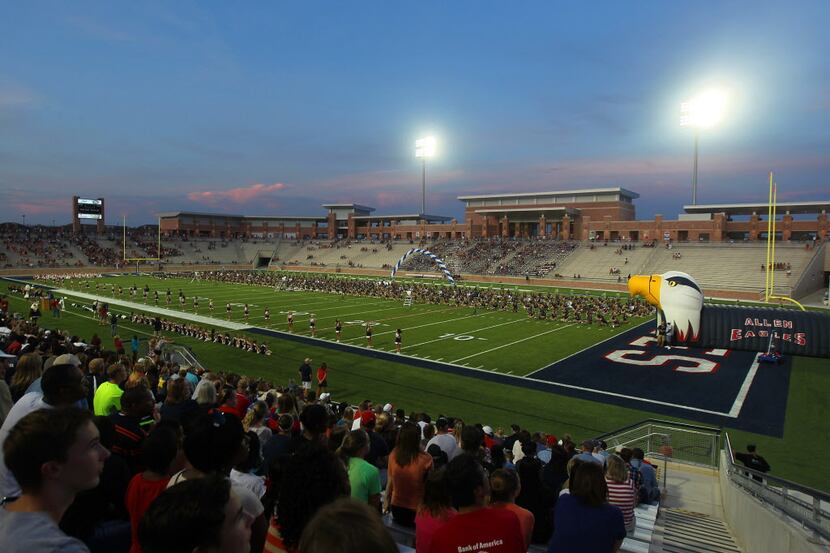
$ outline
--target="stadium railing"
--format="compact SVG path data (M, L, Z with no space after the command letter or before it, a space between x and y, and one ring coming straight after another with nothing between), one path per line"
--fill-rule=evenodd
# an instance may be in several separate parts
M184 346L167 343L163 343L161 356L164 361L176 364L183 368L188 368L192 367L197 368L204 369L203 365L198 360L190 349Z
M714 469L718 469L718 456L721 430L717 428L656 419L648 419L597 437L597 439L605 441L609 450L622 447L643 449L646 457L655 460L662 461L658 476L662 489L666 489L667 470L669 461L695 465Z
M730 481L735 485L768 506L791 519L794 523L811 532L817 537L830 542L830 494L787 480L750 469L736 464L733 450L728 434L724 434L724 452L721 470L726 471Z

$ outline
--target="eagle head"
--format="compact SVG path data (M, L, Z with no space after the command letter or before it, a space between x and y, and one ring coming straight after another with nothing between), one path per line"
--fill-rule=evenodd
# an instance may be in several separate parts
M676 271L671 271L658 275L637 275L630 278L628 284L630 295L641 296L663 313L666 322L671 323L674 329L674 340L678 343L696 342L699 337L701 312L703 304L703 294L700 287L694 279L688 274Z

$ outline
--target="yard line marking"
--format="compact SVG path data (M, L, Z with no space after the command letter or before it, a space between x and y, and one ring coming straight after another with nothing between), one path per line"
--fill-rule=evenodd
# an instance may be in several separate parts
M514 372L511 370L507 372L507 374L511 374Z
M737 418L742 408L744 402L753 382L760 365L760 353L758 353L748 372L732 406L729 412L729 417Z
M484 354L520 343L532 339L551 333L559 331L575 325L570 324L540 333L518 340L498 346L473 354L451 361L454 363Z
M522 322L523 318L510 321L496 324L474 330L468 331L464 331L468 334L471 334L497 327L504 326L510 324L514 324L518 322ZM409 345L402 348L403 349L420 346L439 341L443 341L448 338L438 338L436 339L427 341L419 343Z
M444 358L439 358L434 361L442 361L443 359Z
M407 331L439 324L443 324L451 322L470 318L479 317L483 316L485 314L481 314L477 315L469 315L461 317L428 323L411 327L406 328ZM375 337L387 334L393 334L395 331L387 331L385 332L375 333L374 335ZM362 339L364 337L356 337L352 338L344 339L344 343L345 342ZM388 319L380 319L383 320L390 320Z

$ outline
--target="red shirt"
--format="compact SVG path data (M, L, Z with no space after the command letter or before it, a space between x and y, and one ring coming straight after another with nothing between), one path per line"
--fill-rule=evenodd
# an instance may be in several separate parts
M429 553L475 553L479 552L498 553L525 553L526 549L518 517L513 512L503 509L484 508L469 512L458 514L450 519L434 533L430 546Z
M140 553L141 550L138 539L138 530L139 522L150 505L166 488L169 479L165 478L156 481L144 479L143 473L139 473L132 478L128 486L125 498L125 505L130 516L132 539L132 544L130 549L130 553Z
M251 403L247 396L241 393L236 392L237 404L237 411L244 415L247 411Z
M320 383L326 380L327 376L327 371L328 369L321 366L317 370L317 377L318 383Z

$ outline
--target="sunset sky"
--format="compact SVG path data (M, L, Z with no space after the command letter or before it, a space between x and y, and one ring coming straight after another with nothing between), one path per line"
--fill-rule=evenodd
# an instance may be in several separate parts
M676 216L689 201L694 131L679 126L679 104L704 89L726 90L730 102L723 124L701 132L699 203L766 201L767 172L776 171L780 201L830 200L830 3L826 1L581 2L396 1L128 2L34 2L6 2L0 21L0 220L69 223L71 195L106 198L109 224L126 214L131 224L153 222L157 212L179 210L264 215L319 215L322 203L353 202L377 207L377 214L419 212L421 172L413 140L428 133L438 137L438 155L427 166L427 212L463 218L458 195L621 186L639 193L637 217Z

